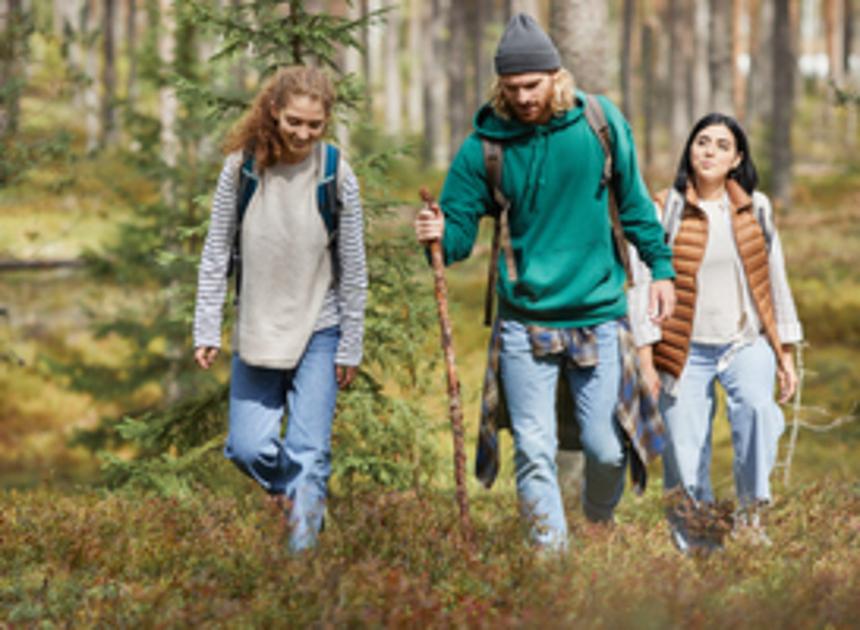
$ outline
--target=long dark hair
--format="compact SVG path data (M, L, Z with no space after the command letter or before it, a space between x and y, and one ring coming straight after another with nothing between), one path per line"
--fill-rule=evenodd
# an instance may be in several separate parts
M693 179L694 174L690 160L690 151L693 141L702 129L714 125L724 125L729 129L734 137L736 148L742 157L739 165L728 173L728 177L735 180L748 194L752 194L758 183L758 175L752 159L747 136L738 122L730 116L714 112L706 115L694 125L687 139L678 167L674 184L674 188L682 194L686 193L687 183Z

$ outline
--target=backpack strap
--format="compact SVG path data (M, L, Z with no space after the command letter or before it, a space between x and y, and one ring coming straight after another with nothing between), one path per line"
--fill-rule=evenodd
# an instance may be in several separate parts
M339 203L337 196L337 176L340 153L337 147L328 143L323 143L324 158L324 165L323 176L317 187L317 200L318 208L332 242L336 239L339 215L338 210Z
M628 252L618 210L616 194L613 184L613 173L612 144L609 126L603 109L597 97L588 93L585 98L584 111L587 122L599 141L603 150L604 158L600 187L607 187L609 196L608 203L611 227L617 257L622 262L629 283L632 278L630 263Z
M770 252L775 230L772 213L768 214L766 204L760 203L755 203L755 198L753 198L753 208L755 216L760 226L765 239L768 252Z
M235 295L234 302L238 302L241 285L241 275L242 271L241 260L241 227L248 206L258 186L259 177L255 171L254 156L252 152L246 149L243 153L238 175L238 182L236 192L236 222L232 247L226 275L229 277L235 271Z
M509 223L509 214L511 203L502 191L503 147L499 142L485 138L481 138L487 179L495 209L494 218L494 229L485 298L484 311L484 322L486 326L492 325L494 299L500 250L504 249L505 258L508 276L512 281L516 281L518 276L510 238Z

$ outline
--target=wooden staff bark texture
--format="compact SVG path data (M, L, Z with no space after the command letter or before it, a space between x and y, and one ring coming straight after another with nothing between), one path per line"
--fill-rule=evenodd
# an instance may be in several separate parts
M444 264L440 240L437 239L429 243L430 254L434 277L435 296L441 331L441 343L445 360L449 403L449 414L453 436L456 491L456 498L459 510L461 532L465 540L470 540L472 531L470 519L466 483L466 461L464 439L463 417L459 382L456 369L451 323L448 310L447 288L444 273ZM433 198L426 188L421 188L420 195L428 209L432 209Z

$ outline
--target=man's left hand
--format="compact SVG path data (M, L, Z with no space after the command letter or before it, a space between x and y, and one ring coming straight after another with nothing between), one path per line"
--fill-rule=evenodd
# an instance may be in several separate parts
M648 311L652 321L659 324L667 320L673 313L676 301L674 286L673 281L668 279L653 281L650 286L649 293L649 306Z
M336 365L336 377L338 385L340 389L345 389L353 382L358 370L358 366L352 366Z

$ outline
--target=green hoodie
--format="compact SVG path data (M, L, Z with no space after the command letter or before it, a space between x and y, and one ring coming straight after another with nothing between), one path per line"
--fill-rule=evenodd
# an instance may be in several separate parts
M475 130L464 142L448 172L440 199L446 222L443 243L446 264L468 258L477 237L479 218L490 213L492 204L481 144L481 136L504 142L502 190L511 202L510 233L519 278L515 283L509 280L502 255L499 259L498 280L499 316L529 324L559 327L577 327L597 324L626 315L625 270L615 254L609 218L607 189L600 184L605 153L584 115L584 95L578 92L574 108L540 126L499 118L487 103L477 112L474 122ZM617 108L604 98L599 97L610 128L619 214L626 238L634 245L656 279L674 278L670 252L639 170L630 128Z

